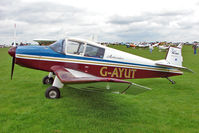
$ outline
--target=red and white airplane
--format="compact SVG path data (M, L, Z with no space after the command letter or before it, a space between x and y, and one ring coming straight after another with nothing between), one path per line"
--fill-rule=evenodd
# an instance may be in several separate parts
M60 91L59 89L66 85L73 87L82 89L97 90L115 90L123 88L124 90L120 93L124 93L127 89L132 88L133 94L137 94L145 91L151 89L122 79L154 78L159 77L167 78L173 83L175 82L171 80L167 77L181 75L183 74L182 70L189 70L182 66L182 61L181 48L171 47L170 46L167 56L165 60L156 61L145 58L124 52L98 44L94 42L87 40L75 38L65 38L55 42L49 46L22 46L14 47L10 48L8 52L13 58L12 64L11 79L12 79L14 68L14 64L17 64L21 66L30 68L49 72L48 76L44 77L43 84L53 84L45 91L45 96L48 98L60 98ZM115 86L112 84L116 84Z

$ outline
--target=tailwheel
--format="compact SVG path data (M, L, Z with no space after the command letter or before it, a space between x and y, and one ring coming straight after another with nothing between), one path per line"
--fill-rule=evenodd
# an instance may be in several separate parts
M61 98L60 97L60 91L57 87L51 86L48 88L47 87L45 94L46 98L53 99Z
M54 78L52 77L45 76L42 81L44 85L45 84L53 84Z

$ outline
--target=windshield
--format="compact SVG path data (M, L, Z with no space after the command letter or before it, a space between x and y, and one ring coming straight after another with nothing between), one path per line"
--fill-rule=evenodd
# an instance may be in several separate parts
M63 40L59 40L49 46L50 48L56 52L63 54L65 54L64 50L65 52L65 39L61 39Z

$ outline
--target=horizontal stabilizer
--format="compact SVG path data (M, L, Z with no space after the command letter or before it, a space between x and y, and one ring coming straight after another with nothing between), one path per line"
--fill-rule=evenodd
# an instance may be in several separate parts
M178 69L178 70L186 72L192 72L193 74L193 71L192 70L182 66L171 64L165 60L160 60L162 61L159 61L155 63L156 65L166 67Z

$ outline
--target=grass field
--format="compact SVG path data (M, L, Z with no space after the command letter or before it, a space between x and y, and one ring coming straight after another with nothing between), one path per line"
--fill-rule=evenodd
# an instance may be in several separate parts
M48 73L44 72L25 68L15 65L14 77L12 81L10 80L11 58L7 53L8 49L4 48L0 49L0 129L0 133L82 133L152 133L195 133L199 132L199 55L193 55L193 49L189 46L183 46L183 52L184 60L183 65L193 70L196 74L186 73L182 76L171 77L177 84L173 85L168 80L160 78L148 79L142 79L130 80L130 81L152 88L152 90L135 96L126 94L125 95L108 93L87 92L75 89L65 87L61 90L62 98L56 100L46 99L44 95L45 90L48 86L42 84L41 80ZM122 46L111 46L111 47L152 59L161 59L165 57L166 53L164 52L159 52L156 48L151 55L149 50L133 49Z

